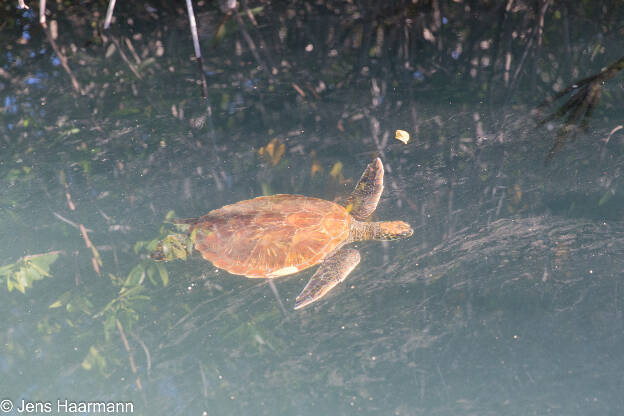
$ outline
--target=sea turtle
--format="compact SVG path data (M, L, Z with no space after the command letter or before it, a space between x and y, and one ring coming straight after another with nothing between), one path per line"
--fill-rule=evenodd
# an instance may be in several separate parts
M273 278L294 274L317 264L321 265L296 299L294 308L299 309L319 299L344 279L360 262L359 251L343 246L353 242L372 239L379 240L390 240L409 237L414 233L409 224L402 221L380 222L364 222L376 208L382 193L384 169L380 159L376 158L367 167L355 188L344 206L322 199L298 195L279 194L246 200L214 210L201 217L173 221L189 226L190 241L206 260L232 274L242 275L252 278ZM151 256L158 260L167 259L166 247L161 243Z

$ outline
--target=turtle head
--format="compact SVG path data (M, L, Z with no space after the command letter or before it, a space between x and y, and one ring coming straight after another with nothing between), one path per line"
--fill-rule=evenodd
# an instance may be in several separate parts
M375 239L382 240L392 240L405 238L409 237L413 235L413 230L409 224L405 222L401 221L389 221L379 223L379 230L375 234Z

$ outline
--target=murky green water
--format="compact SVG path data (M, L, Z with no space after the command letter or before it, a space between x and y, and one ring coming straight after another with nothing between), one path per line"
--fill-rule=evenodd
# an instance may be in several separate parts
M624 336L622 274L624 267L624 205L620 181L624 155L622 74L605 81L586 130L566 139L547 164L562 118L538 128L531 112L547 97L617 61L622 54L617 14L589 5L575 9L546 4L545 25L538 34L539 14L528 4L482 6L438 2L389 10L354 6L291 4L291 11L267 4L249 4L258 26L243 13L245 29L257 46L256 57L235 18L222 23L223 13L209 4L196 4L209 96L204 100L184 9L162 7L146 10L119 5L110 32L91 27L102 20L106 5L51 7L48 19L58 36L42 31L35 13L3 4L0 27L0 264L0 401L6 414L72 413L71 402L133 403L132 414L230 415L543 415L617 415L624 410ZM385 189L373 219L401 219L413 225L415 236L404 241L356 243L363 259L345 282L304 310L291 309L314 269L275 280L276 294L265 280L231 275L194 255L186 261L155 263L149 257L150 248L173 228L166 217L197 217L221 206L261 195L290 192L344 202L365 167L377 155L385 162ZM406 145L394 139L395 129L407 130L412 138ZM570 95L545 110L555 112ZM94 414L94 409L78 409L72 414ZM23 399L33 407L19 412Z

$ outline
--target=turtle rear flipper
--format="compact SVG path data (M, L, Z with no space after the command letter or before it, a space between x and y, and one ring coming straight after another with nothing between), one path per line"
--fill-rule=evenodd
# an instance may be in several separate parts
M356 220L364 220L369 217L376 208L383 190L383 183L384 169L381 159L377 158L368 165L355 188L347 200L345 207Z
M177 234L170 234L158 243L154 251L150 255L151 258L156 261L169 261L179 259L186 260L191 253L193 248L193 243L191 239L191 235Z
M154 260L155 261L167 261L167 256L164 251L162 242L163 241L159 242L155 249L150 253L150 258Z
M360 262L360 255L358 251L354 249L344 249L339 250L324 261L317 270L297 297L294 309L300 309L314 302L322 297L339 283L345 280L348 275Z

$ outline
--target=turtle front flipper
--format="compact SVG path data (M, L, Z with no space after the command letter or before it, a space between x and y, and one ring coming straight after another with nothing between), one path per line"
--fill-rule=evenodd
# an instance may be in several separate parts
M346 249L342 248L325 260L308 282L302 291L297 297L294 309L300 309L317 300L322 297L340 282L344 281L347 276L360 262L360 255L358 251L353 249Z
M376 208L383 190L383 183L384 169L381 159L377 158L368 165L352 193L347 200L346 208L355 219L360 220L364 220L369 217Z

